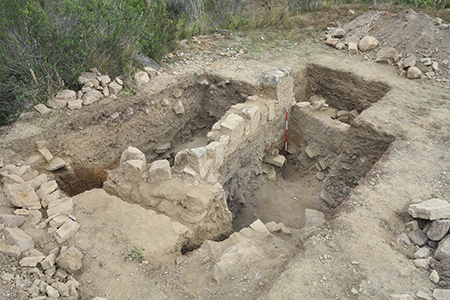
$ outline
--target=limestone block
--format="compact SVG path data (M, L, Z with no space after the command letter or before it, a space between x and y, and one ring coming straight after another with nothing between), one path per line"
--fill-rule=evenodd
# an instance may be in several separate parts
M37 253L32 253L28 256L21 259L19 263L21 267L36 267L38 263L39 263L45 259L45 255L36 250Z
M225 119L221 124L221 130L222 134L228 135L230 137L230 141L228 149L230 152L234 152L242 141L242 136L244 132L244 128L245 124L244 120L241 116L231 113Z
M174 162L174 166L184 166L188 163L187 159L187 155L188 149L184 149L184 150L178 152L175 156Z
M325 223L325 216L322 212L312 209L305 209L305 211L303 215L303 224L302 222L303 227L320 226Z
M254 230L256 232L263 235L264 236L268 236L270 233L268 229L266 227L261 221L260 219L259 219L250 224L250 228Z
M150 80L150 78L147 72L141 71L139 72L137 72L134 77L137 84L142 85L147 84Z
M450 218L450 204L448 201L440 199L430 199L432 200L427 200L419 203L411 204L408 209L408 212L412 217L417 218L432 220L443 219Z
M62 158L58 157L54 157L51 161L44 165L44 168L49 171L52 172L62 168L66 166L67 164Z
M98 80L102 83L103 83L107 84L111 82L111 80L109 76L107 75L102 75L98 77Z
M83 105L89 105L97 101L103 97L103 95L100 91L96 90L93 90L86 92L83 96L81 100L83 101Z
M409 67L407 71L407 78L412 79L420 79L422 77L422 73L420 69L416 67Z
M422 246L423 246L428 242L428 238L423 231L419 230L415 230L417 231L411 231L407 234L411 241L415 244L421 247Z
M334 38L343 38L346 34L345 30L341 28L333 28L331 32L331 36Z
M421 268L427 270L428 270L430 266L430 262L431 258L429 256L428 258L420 259L414 259L413 262L416 267Z
M206 147L199 147L197 148L189 149L187 153L187 158L189 167L191 167L201 178L205 177L208 171L207 166L207 160Z
M34 109L35 109L40 113L43 115L49 113L51 110L44 104L41 103L36 105L35 104Z
M42 155L46 161L51 161L53 159L53 155L51 153L46 147L41 147L43 148L39 148L38 150Z
M434 299L437 300L449 300L450 298L450 290L446 289L434 289L433 294Z
M258 106L249 104L242 111L242 113L245 119L249 120L249 124L247 126L249 129L247 133L246 131L246 135L249 135L255 133L258 129L259 124L261 116L261 110Z
M42 184L48 181L48 178L46 174L40 174L40 175L31 180L27 181L27 183L31 184L34 190L35 190L39 189Z
M65 284L61 282L55 282L51 284L52 287L58 291L61 297L68 297L70 296L68 287Z
M65 100L67 101L74 100L77 98L77 94L75 91L71 90L61 90L56 94L55 99Z
M384 47L386 48L382 48L377 52L376 61L378 63L386 63L390 65L398 61L399 55L396 49L392 47Z
M281 155L273 156L266 155L264 158L264 162L270 164L271 164L278 167L283 167L285 163L286 160L284 156Z
M153 68L149 67L144 67L145 72L147 73L150 78L152 78L156 76L157 70Z
M221 255L220 260L213 268L213 278L218 282L222 282L228 275L233 275L240 270L247 267L253 263L259 260L266 258L264 252L259 246L247 239L244 240L229 248Z
M44 271L45 270L49 269L54 266L56 258L56 255L54 253L50 253L44 260L43 259L40 263Z
M2 179L2 182L5 184L24 183L25 181L20 176L16 175L4 175Z
M171 144L168 142L164 142L166 143L160 143L156 144L154 149L156 154L163 154L168 150L171 148Z
M183 220L189 223L195 224L199 222L204 219L207 213L207 211L206 210L200 213L198 213L186 210L183 210L183 211L180 216L182 220Z
M356 42L349 42L348 45L348 53L352 55L357 54L358 52L358 43Z
M66 240L74 236L80 227L78 223L71 220L70 220L65 223L55 232L54 236L56 241L60 244L64 243Z
M425 232L429 239L435 241L439 241L448 233L450 226L450 220L433 220L430 225Z
M18 259L21 255L22 251L20 249L17 245L8 245L1 242L0 243L0 253L5 254L3 255L8 255L14 258Z
M50 223L49 221L49 226L52 227L58 228L60 227L68 221L72 220L66 215L58 215L51 219Z
M5 228L4 231L3 231L7 242L14 245L18 246L22 252L34 248L34 243L32 238L19 228Z
M73 110L77 109L81 109L83 104L83 100L82 99L78 99L76 100L68 101L68 103L67 104L69 109Z
M31 209L40 209L41 205L39 199L34 190L33 186L29 183L23 183L19 184L4 184L4 191L8 199L12 205L19 207Z
M282 229L281 228L276 222L272 221L270 222L265 224L265 225L267 229L270 233L278 232Z
M341 41L337 38L328 37L324 42L328 45L332 47L336 47L337 45L337 44Z
M375 37L371 36L364 36L359 42L359 49L363 52L369 51L374 49L378 46L379 42Z
M37 196L41 199L45 197L50 194L58 188L58 186L55 180L51 180L53 181L49 181L41 185L41 186L37 192L36 191Z
M188 230L189 228L178 222L174 221L173 223L172 221L172 226L174 230L177 235L181 235L185 234Z
M414 67L417 61L417 57L415 55L411 55L409 56L403 60L403 68L407 68Z
M124 180L130 182L138 183L138 182L142 181L142 175L144 170L145 164L146 163L142 160L128 160L121 164L119 168L121 173L124 174L123 177Z
M0 223L3 223L5 227L10 228L16 227L20 227L25 221L25 217L24 216L16 215L0 214Z
M440 241L436 250L434 256L435 259L440 260L444 258L450 258L450 235L448 235Z
M185 112L185 110L182 102L180 101L182 100L178 100L174 105L173 108L174 112L178 115L180 114L184 114Z
M390 296L391 300L414 300L414 298L407 294L391 294Z
M122 153L122 154L120 158L120 164L121 164L126 161L131 160L142 160L144 163L143 169L144 168L146 167L146 157L144 153L142 152L137 148L130 146Z
M209 161L208 163L214 171L217 171L222 165L224 161L224 148L223 144L217 141L215 141L210 143L206 146L207 160Z
M72 198L61 198L63 199L59 199L52 202L48 205L47 214L48 216L52 216L58 213L58 214L63 215L68 215L72 213L73 211L73 202Z
M24 174L20 176L25 182L31 180L35 178L39 175L39 172L33 169L31 169L25 173Z
M171 179L172 177L170 166L170 164L168 160L157 160L159 161L154 161L151 165L148 171L148 181L150 182L154 182Z
M78 249L73 246L71 246L59 255L56 260L57 265L66 271L71 274L77 271L82 267L82 263L81 261L83 257L83 255Z
M414 231L414 230L418 230L419 228L418 222L415 220L413 221L408 222L405 224L406 228L407 228Z
M54 288L49 285L47 285L45 292L48 296L48 297L53 298L59 299L60 295L58 291Z
M46 196L42 199L41 200L42 207L47 208L49 204L57 200L61 197L61 194L59 190L57 190L55 191L49 195Z
M48 100L47 103L48 106L54 109L62 109L67 106L67 100L56 99L54 98Z

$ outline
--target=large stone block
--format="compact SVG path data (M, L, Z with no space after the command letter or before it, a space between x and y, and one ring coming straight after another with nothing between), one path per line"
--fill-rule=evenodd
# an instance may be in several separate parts
M47 210L47 214L48 216L52 216L58 213L61 215L67 215L72 213L73 211L73 202L72 198L63 198L54 201L49 204Z
M31 209L40 209L41 205L38 197L33 187L30 183L23 183L19 184L5 184L4 187L5 194L12 205L19 207Z
M414 218L418 218L432 220L443 219L450 218L450 204L448 201L440 199L430 199L432 200L427 200L419 203L411 204L408 209L409 214Z
M14 258L18 259L21 255L22 251L20 249L17 245L8 245L0 242L0 253L5 254L3 255L8 255Z
M230 142L228 148L229 151L232 152L236 150L242 140L242 136L244 132L245 121L241 116L231 113L221 123L221 130L222 134L228 135L230 138Z
M187 158L189 167L191 167L201 178L205 177L208 171L207 166L207 160L206 147L199 147L197 148L189 149L187 153Z
M148 171L148 181L151 182L155 182L165 180L172 178L171 170L170 168L170 164L168 160L157 160L159 161L154 161L151 165Z
M42 184L38 191L36 193L39 198L42 199L53 192L54 191L58 188L58 186L55 180L51 180L53 181L44 182L46 183Z
M69 273L73 273L77 271L82 267L82 263L83 255L78 249L73 246L71 246L66 250L59 255L56 260L57 265Z
M13 215L1 214L0 217L0 223L3 223L5 227L10 228L16 227L20 227L25 221L25 217L23 216L17 215Z
M242 113L245 119L249 121L245 129L245 134L248 135L255 133L258 129L259 124L261 116L261 109L256 105L252 105L250 104L243 108Z
M122 154L120 158L120 164L121 164L126 161L133 160L140 160L144 162L144 164L143 168L145 168L146 164L146 157L144 153L137 148L133 147L134 146L129 146Z
M82 98L83 104L84 105L89 105L97 101L103 97L103 95L100 91L96 90L92 90L85 93Z
M448 233L450 226L450 220L433 220L430 225L425 232L429 239L435 241L439 241Z
M29 183L33 186L34 190L35 190L39 189L42 184L48 181L48 178L46 174L40 174L40 175L28 181L27 183Z
M56 255L54 253L50 253L44 260L43 259L40 263L43 269L45 270L49 269L54 266L56 258Z
M305 209L305 211L303 217L303 224L302 222L303 227L318 226L320 226L325 223L325 216L322 212L312 209Z
M34 242L32 238L19 228L5 228L4 231L3 231L7 242L13 245L15 245L19 247L22 252L25 251L29 250L34 248Z
M375 37L371 36L364 36L359 42L359 49L363 52L369 51L374 49L378 46L379 42Z
M209 166L215 171L217 171L222 165L224 161L224 145L217 141L215 141L210 143L206 146L207 158Z
M66 222L55 232L54 236L57 242L60 244L64 243L66 240L74 236L80 227L78 223L71 220L70 220Z
M450 235L448 235L439 242L436 250L434 256L435 259L440 260L444 258L450 258Z

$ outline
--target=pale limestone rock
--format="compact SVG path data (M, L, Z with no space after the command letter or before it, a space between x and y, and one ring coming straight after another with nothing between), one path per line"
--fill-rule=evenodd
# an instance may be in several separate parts
M47 101L48 106L54 109L61 109L67 106L67 100L55 99L51 99Z
M320 226L325 223L325 216L322 212L312 209L305 209L305 211L303 215L303 227Z
M34 190L33 186L29 183L22 183L20 184L4 184L4 190L5 194L12 205L19 207L31 209L40 209L41 205L39 199Z
M5 227L10 228L16 227L20 227L25 221L25 217L24 216L16 215L1 214L0 217L0 223L3 223Z
M46 164L44 166L45 169L51 172L55 171L62 168L66 166L67 164L62 158L58 157L54 157L53 159Z
M267 229L270 233L279 232L281 229L280 225L273 221L270 222L265 224L265 225Z
M428 238L423 231L419 230L415 230L417 231L412 231L408 232L408 236L412 242L420 247L425 245L428 241Z
M69 248L64 251L57 257L56 262L58 266L66 271L71 274L77 271L82 267L82 263L81 261L83 257L83 255L78 249L73 246L70 246Z
M82 98L83 104L84 105L89 105L97 101L103 97L102 93L100 91L96 90L92 90L85 93Z
M410 79L420 79L422 77L422 73L420 69L416 67L409 67L407 71L407 78Z
M66 222L72 220L66 215L58 215L51 219L50 223L49 221L49 226L57 228L61 227L62 225L66 223Z
M57 190L55 191L49 195L46 196L42 199L41 200L42 207L47 208L50 203L57 200L61 197L61 194L59 190Z
M407 228L413 231L418 230L419 228L418 222L415 220L413 221L411 221L405 224L406 228Z
M271 164L278 167L283 167L285 163L286 160L284 156L280 155L276 155L278 156L265 156L264 158L264 162L270 164Z
M450 290L444 289L434 289L433 294L434 299L437 300L450 300Z
M184 106L183 105L181 101L182 100L178 100L174 105L173 108L174 112L178 115L180 114L184 114L185 112Z
M419 218L431 220L450 218L450 204L448 201L440 199L430 199L432 200L427 200L419 203L411 204L408 209L408 213L415 218Z
M430 248L426 247L422 247L414 253L413 257L416 259L426 258L430 256L432 252L431 252Z
M260 219L259 219L250 224L250 228L257 232L258 233L264 235L262 236L266 236L270 234L269 230L266 227L261 221Z
M51 153L48 149L49 148L43 147L39 148L38 150L44 158L47 161L51 161L53 159L53 155Z
M414 67L416 63L417 59L416 56L412 55L410 56L409 56L403 60L403 68L407 68Z
M68 297L70 296L68 287L63 283L61 282L55 282L50 285L57 290L61 296L62 297Z
M22 252L29 250L34 248L34 243L32 238L19 228L5 228L4 231L3 231L7 242L14 245L18 246Z
M374 49L378 46L379 42L375 37L371 36L364 36L359 42L359 49L363 52L369 51Z
M230 141L228 149L229 152L232 152L237 149L237 148L241 142L241 139L244 132L244 128L245 122L241 116L231 113L221 122L221 132L226 135L230 136Z
M44 260L43 259L40 263L44 271L45 270L49 269L54 266L56 258L56 255L54 253L50 253Z
M47 210L47 214L48 216L52 216L58 213L60 215L68 215L72 213L73 211L73 202L72 198L63 198L54 201L49 204Z
M416 294L417 298L427 300L431 300L431 297L428 295L429 294L421 290L419 290Z
M78 99L76 100L68 101L68 108L72 110L79 109L81 109L83 104L83 100L82 99Z
M20 176L16 175L4 175L2 179L2 182L5 184L9 184L22 183L26 182Z
M107 75L102 75L98 77L98 79L103 85L103 83L106 84L110 83L111 81L110 77Z
M397 51L395 48L391 47L381 48L377 53L376 60L377 63L386 63L390 65L398 61L399 56Z
M134 77L137 84L142 85L147 84L150 80L148 73L143 71L139 71L141 72L137 72Z
M152 78L156 76L157 70L154 69L150 67L144 67L145 72L147 73L150 78Z
M35 190L39 189L41 185L48 181L48 178L46 174L40 174L40 175L36 177L31 180L27 181L27 183L31 184L34 190Z
M57 242L60 244L64 243L66 240L74 236L80 227L78 223L71 220L70 220L63 224L55 233L54 236Z
M430 275L429 278L430 280L436 284L439 283L439 278L440 280L438 272L435 270L433 270Z
M429 239L435 241L440 241L448 232L450 228L450 220L435 220L431 222L430 226L427 226L427 230L426 231L424 230Z
M34 110L35 109L40 113L43 115L49 113L51 111L46 105L41 103L42 104L38 104L34 106Z
M69 101L78 99L77 98L77 94L75 91L71 90L61 90L56 94L55 99L64 100Z
M14 258L18 259L21 255L22 251L20 249L17 245L10 245L0 242L0 253L5 254L3 255L8 255Z
M349 42L348 45L348 53L352 55L358 53L358 43L356 42Z
M427 270L428 270L430 266L430 258L425 258L423 259L414 259L413 262L416 267L421 268Z
M341 28L333 28L331 32L331 37L336 38L343 38L346 34L345 30Z
M148 171L148 180L149 182L153 182L171 179L172 177L170 166L170 164L168 160L159 160L152 163Z
M144 167L143 165L144 169L146 165L146 158L144 153L142 152L137 148L130 146L122 153L122 154L120 158L120 164L121 164L126 161L131 160L140 160L144 162Z
M21 259L19 263L22 267L36 267L38 263L39 263L45 259L45 255L44 255L38 251L34 249L31 249L38 253L32 253L28 256Z
M45 292L50 298L54 298L59 299L60 295L58 291L54 288L49 285L47 285Z
M325 41L325 45L326 44L332 47L336 47L336 45L341 41L337 38L328 37Z
M208 170L207 166L207 162L206 147L199 147L197 148L189 149L187 153L187 160L190 167L202 178L206 176Z
M51 180L53 181L49 181L41 185L41 186L36 192L36 193L40 200L41 199L42 199L53 192L58 188L58 186L55 180Z
M450 258L450 235L448 235L440 241L436 250L434 256L437 260L440 260L444 258Z

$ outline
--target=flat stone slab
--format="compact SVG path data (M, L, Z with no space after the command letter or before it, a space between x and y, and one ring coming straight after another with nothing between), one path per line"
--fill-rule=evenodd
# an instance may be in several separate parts
M6 241L10 244L18 246L22 252L25 251L29 250L34 248L34 242L32 238L19 228L6 228L5 227L4 232L6 239Z
M448 232L450 228L450 220L434 220L427 229L426 234L430 240L436 241L440 241Z
M447 236L438 243L438 246L435 252L434 257L435 258L438 260L440 260L444 258L449 258L450 256L450 235Z
M66 166L67 164L62 158L58 157L55 157L45 165L45 169L51 172L55 171L62 168Z
M1 214L0 217L0 223L3 223L5 227L10 228L19 227L25 222L25 218L24 216L16 215Z
M450 218L450 204L448 201L440 199L430 199L432 200L427 200L419 203L411 204L408 209L408 212L412 217L417 218L432 220L443 219Z
M276 155L278 156L265 156L264 158L264 162L270 164L271 164L278 167L283 167L285 163L286 160L284 156L280 155Z
M422 246L423 246L428 242L428 238L425 233L422 232L424 231L418 230L414 231L410 231L408 234L408 236L413 243L421 247Z
M7 197L11 204L17 207L32 209L41 209L41 204L37 195L31 183L22 183L20 184L4 184L4 191Z

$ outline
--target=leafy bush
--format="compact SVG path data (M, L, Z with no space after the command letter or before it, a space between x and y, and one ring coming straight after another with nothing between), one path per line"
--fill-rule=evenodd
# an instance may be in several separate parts
M175 37L176 23L166 9L165 2L161 0L146 1L138 0L59 0L10 0L0 1L0 125L6 124L20 111L38 102L44 102L62 88L77 88L77 78L82 71L96 66L101 72L112 76L121 75L127 76L134 57L139 52L156 57L161 49L173 47Z

